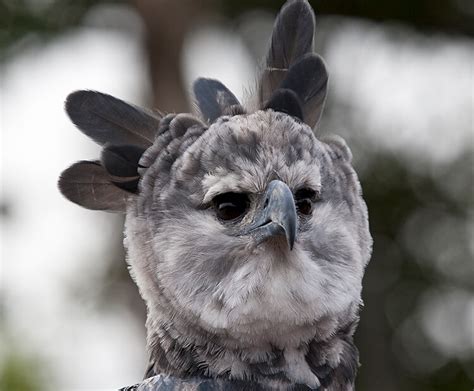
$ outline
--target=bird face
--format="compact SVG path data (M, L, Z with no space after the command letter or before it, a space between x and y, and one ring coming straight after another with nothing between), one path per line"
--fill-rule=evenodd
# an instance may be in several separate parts
M357 178L350 165L348 148L340 141L324 143L316 139L310 127L286 114L265 110L251 114L223 117L216 122L173 162L157 148L148 150L143 161L152 162L145 172L137 201L128 209L126 231L132 271L150 308L160 309L165 301L173 307L173 312L209 330L224 330L229 333L263 333L277 329L285 330L344 312L354 302L359 300L363 270L369 254L369 241L366 223L366 209L361 197ZM169 170L162 171L166 163ZM189 138L183 137L181 144Z

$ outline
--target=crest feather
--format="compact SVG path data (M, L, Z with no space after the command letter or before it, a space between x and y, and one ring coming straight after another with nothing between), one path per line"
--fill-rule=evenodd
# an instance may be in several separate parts
M101 164L96 161L81 161L74 164L63 172L60 177L58 184L61 193L70 201L86 208L94 210L102 210L114 212L125 212L126 208L127 200L130 196L130 193L118 187L113 183L113 179Z
M259 89L259 99L262 106L268 101L275 90L279 88L291 65L307 53L313 52L313 41L315 26L315 17L312 9L306 0L290 0L284 5L276 19L273 30L271 40L271 44L267 56L263 73L261 79Z
M309 53L303 57L291 66L286 77L281 84L281 88L288 89L294 91L300 100L303 108L303 121L313 128L317 125L321 116L324 106L327 90L328 76L324 62L320 56L314 53Z
M154 139L159 126L160 116L152 112L127 103L110 95L94 91L84 90L71 93L66 99L65 108L67 113L73 122L80 130L99 144L102 145L109 143L138 145L146 148L153 144Z
M328 76L324 62L317 54L313 53L313 41L315 26L315 19L313 11L307 0L289 0L284 5L277 18L272 32L271 43L259 86L259 97L260 107L272 109L290 114L301 119L312 128L316 127L323 111L327 89ZM295 92L296 98L289 91Z
M197 105L201 113L202 117L206 122L211 123L221 116L226 114L228 108L235 106L240 106L240 103L233 93L229 90L220 82L218 80L202 78L199 78L194 82L193 89Z

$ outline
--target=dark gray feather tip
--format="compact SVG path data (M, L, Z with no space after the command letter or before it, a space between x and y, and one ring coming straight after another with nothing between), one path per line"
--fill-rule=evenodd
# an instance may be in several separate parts
M72 121L80 130L99 144L102 145L109 143L138 145L146 148L152 144L159 126L160 117L152 112L127 103L110 95L94 91L84 90L71 93L67 98L65 104L65 110Z
M125 145L121 146L111 145L113 146L108 146L102 151L101 160L102 164L108 173L113 177L112 183L118 187L129 192L134 193L138 192L138 185L140 177L138 170L139 167L144 168L139 165L140 158L146 150L141 147L132 145Z
M62 194L70 201L91 210L102 210L114 212L123 212L125 211L129 194L115 185L112 181L112 179L103 166L98 161L81 161L74 164L64 171L62 173L59 179L58 186Z
M307 53L312 52L313 48L313 40L315 28L315 19L313 10L306 0L295 0L286 2L281 10L275 22L270 50L267 59L267 67L287 69L293 62Z
M315 27L315 18L313 10L306 0L295 0L285 3L276 20L274 26L271 39L271 44L269 49L260 83L259 93L259 97L261 104L265 103L280 85L291 65L304 55L313 51L313 43Z
M285 113L298 119L302 121L304 120L303 112L301 104L299 99L296 93L289 89L277 89L266 104L264 109L271 109L280 112Z
M121 177L131 177L138 176L139 161L145 150L139 146L129 145L123 145L119 146L115 145L109 145L102 151L101 160L103 165L110 175Z
M220 82L213 79L199 78L194 83L193 90L197 105L204 120L211 124L213 122L218 118L226 113L229 108L235 106L240 106L240 103L233 93L229 90Z
M319 121L323 110L327 92L328 76L324 62L320 56L313 53L311 53L304 56L291 66L286 76L281 85L281 88L288 89L294 91L302 103L304 117L304 121L309 125L314 128Z

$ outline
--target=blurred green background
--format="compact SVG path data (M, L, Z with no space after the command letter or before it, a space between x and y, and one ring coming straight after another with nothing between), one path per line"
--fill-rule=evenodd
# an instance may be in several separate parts
M354 163L360 176L369 210L375 252L366 272L363 295L365 304L356 336L362 363L357 381L358 391L449 391L472 390L474 386L474 246L473 68L474 2L469 0L325 1L310 1L317 14L317 49L328 61L331 78L328 103L321 128L324 133L339 133L347 139L354 153ZM139 36L149 86L141 97L144 103L166 110L186 110L189 106L181 62L189 33L207 23L230 26L232 33L238 35L253 57L262 55L273 17L284 2L267 0L177 1L20 0L1 0L0 5L0 62L5 68L32 45L40 49L80 27L87 27L94 9L101 7L103 18L95 18L94 28L117 29L127 34L130 27L122 16L113 22L105 16L108 10L123 9L135 14L141 29ZM0 389L14 391L70 389L57 371L53 362L14 332L16 325L9 317L11 304L6 281L10 278L6 271L2 276L0 337L2 356L0 363ZM98 312L112 308L119 313L126 307L141 326L144 321L144 308L127 272L121 245L121 221L114 221L115 230L108 237L106 256L95 262L104 262L101 271L92 279L76 273L76 279L89 281L71 294L71 306L88 303ZM4 231L12 227L21 206L3 176L2 181L1 215ZM449 102L456 99L457 122L451 122ZM337 46L345 34L354 37L347 48ZM395 53L405 60L385 69ZM380 118L372 114L371 107L388 110ZM10 122L2 121L2 131L15 131ZM418 98L426 94L434 100L433 107ZM16 262L2 252L2 264ZM412 109L406 112L396 111L404 102ZM439 56L445 56L446 63L436 66ZM457 140L459 132L465 135L450 147L450 140ZM33 330L41 325L40 321L25 328ZM2 89L9 74L2 72ZM386 106L375 106L376 102L386 99ZM423 92L413 98L411 91L416 89ZM2 150L12 148L5 139ZM256 37L255 30L261 25L263 30ZM365 90L374 80L379 84ZM458 72L463 72L463 79L456 79ZM416 84L423 77L427 85ZM46 139L48 129L40 128ZM127 355L128 346L123 346L123 354ZM348 55L341 58L337 49ZM427 140L418 142L421 133Z

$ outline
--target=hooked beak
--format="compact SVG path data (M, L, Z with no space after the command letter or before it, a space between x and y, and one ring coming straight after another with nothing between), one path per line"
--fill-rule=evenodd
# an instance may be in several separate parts
M245 233L253 236L259 244L271 237L284 235L286 238L291 251L295 241L297 226L297 218L296 209L292 192L286 184L278 180L273 180L269 184L264 196L264 201L260 210L258 210L253 222Z

